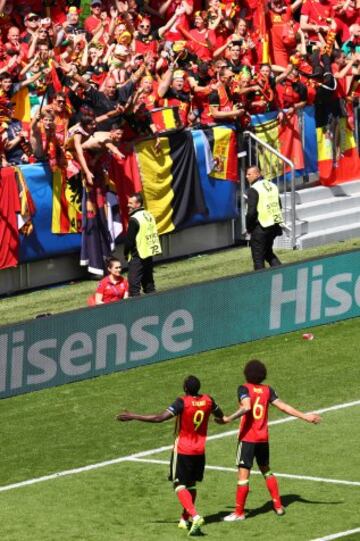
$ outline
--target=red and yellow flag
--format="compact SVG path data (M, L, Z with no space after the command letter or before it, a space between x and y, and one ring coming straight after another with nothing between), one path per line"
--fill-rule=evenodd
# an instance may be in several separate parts
M76 175L68 179L66 176L66 171L58 168L53 171L53 195L52 218L52 223L51 232L57 234L64 234L77 233L81 232L82 218L81 201L82 203L82 185L80 175Z
M340 118L338 128L338 136L334 134L337 132L333 129L331 130L326 127L317 127L317 134L318 166L320 182L324 185L328 186L337 184L360 178L360 160L353 131L350 128L346 118Z

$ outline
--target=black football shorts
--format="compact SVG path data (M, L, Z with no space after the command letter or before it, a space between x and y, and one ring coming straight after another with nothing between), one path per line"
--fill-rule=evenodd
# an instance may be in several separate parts
M243 442L239 441L238 443L236 457L236 464L238 468L242 467L247 469L251 469L253 465L254 457L258 465L259 466L269 466L269 442L260 442L256 443L250 442Z

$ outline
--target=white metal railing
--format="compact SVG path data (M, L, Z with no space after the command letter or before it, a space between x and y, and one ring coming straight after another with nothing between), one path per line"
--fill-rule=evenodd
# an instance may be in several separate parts
M245 222L246 210L245 164L259 166L259 157L266 149L269 159L268 174L263 175L274 179L280 193L283 194L283 214L285 224L290 224L290 229L288 232L291 237L291 245L294 250L296 247L296 231L295 226L296 222L295 207L295 168L294 163L268 144L249 131L245 131L243 135L245 143L247 139L248 148L247 152L240 152L237 156L241 159L240 188L240 206L241 232L243 236L246 232L246 226ZM288 196L290 196L290 205L288 205ZM290 176L290 183L286 180Z

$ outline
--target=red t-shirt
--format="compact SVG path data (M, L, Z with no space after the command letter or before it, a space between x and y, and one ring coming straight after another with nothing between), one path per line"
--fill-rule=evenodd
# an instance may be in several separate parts
M337 86L334 92L333 93L333 98L339 99L342 98L342 99L346 98L347 94L347 82L348 76L346 76L341 78L337 79ZM338 73L343 68L339 69L339 67L336 63L332 63L331 66L332 72L334 75Z
M251 409L248 413L241 417L239 435L239 441L256 442L268 442L268 408L269 404L278 398L276 393L269 385L256 385L247 383L238 387L238 398L240 403L245 398L250 398L251 404Z
M99 283L96 290L96 293L102 293L102 299L104 303L109 303L113 302L118 301L124 298L125 294L128 290L128 283L126 279L122 277L120 277L119 281L115 284L110 281L110 277L106 275Z
M207 46L207 38L214 46L216 42L216 37L214 32L210 30L210 31L201 32L195 28L189 31L189 33L193 39L189 39L187 43L188 48L198 57L205 62L212 60L212 53L213 49Z
M360 14L358 9L349 7L344 13L336 13L335 21L337 26L336 29L342 43L346 41L350 38L350 27L354 24L360 24Z
M190 19L192 18L185 13L179 17L171 27L165 34L164 37L166 41L172 41L170 42L180 41L184 40L184 34L180 31L179 27L181 27L188 32L190 29ZM175 12L177 7L182 3L178 0L174 0L166 12L165 18L167 22L172 16ZM193 0L186 0L186 4L193 7Z
M301 8L301 15L305 15L308 16L308 23L323 26L329 26L329 19L333 17L333 9L331 3L326 0L321 2L316 0L305 0L305 1ZM311 31L307 31L309 40L313 40L318 41L318 34Z
M177 398L175 402L166 409L175 416L177 416L177 436L174 447L177 453L188 455L199 455L204 454L207 434L209 416L213 412L218 416L222 416L222 412L210 395L203 394L195 397L187 395Z

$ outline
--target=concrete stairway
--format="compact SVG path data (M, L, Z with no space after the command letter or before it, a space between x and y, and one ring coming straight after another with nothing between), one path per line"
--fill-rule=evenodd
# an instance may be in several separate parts
M349 182L332 187L319 186L296 191L296 241L297 248L301 249L344 240L351 238L360 237L360 180ZM291 248L291 243L287 235L277 238L275 242L275 248ZM290 206L290 199L288 194L286 204Z

